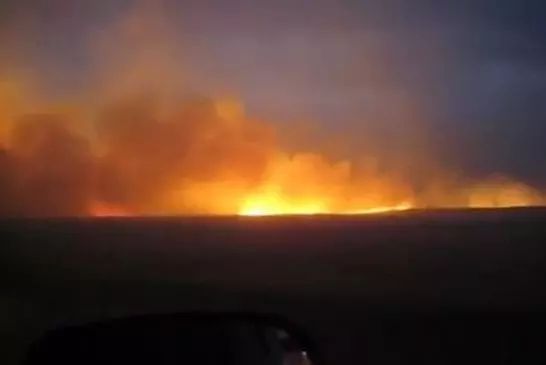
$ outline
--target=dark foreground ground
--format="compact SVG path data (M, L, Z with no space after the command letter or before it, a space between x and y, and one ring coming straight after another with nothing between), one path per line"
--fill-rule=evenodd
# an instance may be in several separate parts
M2 364L18 357L28 343L45 329L68 323L76 323L132 314L173 312L197 309L202 310L280 312L313 332L316 337L327 337L341 327L347 328L377 312L400 313L416 311L429 314L450 311L478 311L503 314L542 312L545 307L546 269L546 209L515 209L494 211L450 211L408 212L374 216L354 217L186 218L0 220L0 345L6 359L0 359Z

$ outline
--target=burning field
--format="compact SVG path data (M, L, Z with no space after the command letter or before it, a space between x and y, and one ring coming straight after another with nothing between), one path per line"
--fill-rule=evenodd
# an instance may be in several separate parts
M285 145L286 129L279 129L276 121L263 120L247 113L243 101L235 98L192 96L163 89L164 82L154 83L153 88L143 87L136 80L167 80L172 67L164 67L163 58L156 48L148 49L142 44L161 48L155 38L143 37L139 30L143 26L132 16L115 30L124 37L120 43L130 48L123 57L116 55L116 63L108 62L108 70L101 69L97 79L104 84L76 102L53 102L28 96L33 95L8 73L0 74L0 216L238 215L323 214L366 214L398 210L452 207L505 207L543 205L545 201L542 193L512 178L498 175L476 181L435 161L438 168L428 176L419 176L419 184L409 171L425 162L417 158L409 164L410 168L400 169L382 164L384 151L353 153L349 156L334 156L318 143L300 149Z
M74 128L77 122L62 114L42 113L17 115L11 126L11 133L0 155L1 213L10 216L66 216L236 214L248 215L307 214L360 214L430 207L509 207L543 204L542 195L530 187L511 180L497 178L467 186L437 186L419 192L401 177L384 172L370 170L358 171L349 160L333 161L315 151L287 153L278 142L274 125L245 116L239 103L204 99L184 101L174 109L161 114L146 100L135 99L109 105L98 111L96 119L92 121L93 135L86 135Z

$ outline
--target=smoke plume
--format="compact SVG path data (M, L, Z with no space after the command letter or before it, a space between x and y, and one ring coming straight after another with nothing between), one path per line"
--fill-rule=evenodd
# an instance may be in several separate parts
M283 146L287 131L276 128L274 124L246 114L243 102L233 97L209 97L196 94L186 85L188 71L171 48L173 34L159 14L138 8L110 27L93 34L90 44L94 77L86 92L74 101L52 101L29 90L27 83L14 78L8 67L0 77L0 216L57 216L126 215L335 213L352 214L398 209L440 207L496 207L543 204L542 195L531 187L498 175L477 183L449 172L449 168L424 169L424 158L435 154L428 148L410 148L420 152L395 159L399 163L384 164L392 155L361 149L361 155L351 158L335 158L321 149L316 142L300 150ZM425 143L421 137L407 134L405 138L408 145ZM346 136L347 143L354 140L353 136Z

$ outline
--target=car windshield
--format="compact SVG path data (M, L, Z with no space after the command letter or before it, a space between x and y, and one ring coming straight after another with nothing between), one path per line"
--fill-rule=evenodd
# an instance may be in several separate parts
M333 1L136 1L3 1L1 5L0 28L0 216L89 216L334 214L351 215L434 208L498 208L545 205L546 182L543 166L546 106L546 82L544 6L541 2L489 1Z

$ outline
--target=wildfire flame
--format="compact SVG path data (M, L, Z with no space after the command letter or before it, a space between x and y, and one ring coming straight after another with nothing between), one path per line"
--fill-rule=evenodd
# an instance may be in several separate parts
M323 205L319 203L293 204L283 201L281 196L265 196L260 196L248 199L238 213L240 215L253 216L276 215L304 215L323 214L328 212Z
M410 176L390 165L380 166L384 156L397 146L352 154L340 159L332 157L317 141L310 147L288 148L281 142L283 134L275 127L279 123L269 123L247 115L243 102L235 98L178 97L171 82L178 76L179 63L169 58L172 50L168 35L151 32L141 18L131 16L112 32L104 32L100 50L92 53L104 58L96 78L100 84L90 100L59 104L68 108L45 102L36 103L12 80L0 73L0 216L81 216L178 215L211 214L256 216L267 215L348 214L372 214L432 207L513 207L545 204L544 194L529 186L508 178L486 178L477 182L466 179L463 172L458 172L459 179L445 178L452 175L448 168L429 177L429 186L415 187ZM360 159L378 162L364 167L357 163ZM422 160L416 157L410 165L418 167Z
M269 215L356 214L374 214L418 208L443 207L512 207L544 204L544 196L532 187L509 179L494 178L472 184L453 184L419 193L403 178L381 174L372 169L359 178L357 168L349 161L333 161L317 152L286 153L277 142L271 125L246 117L240 102L234 105L227 101L212 102L192 101L180 111L160 120L142 116L152 112L142 109L142 103L123 104L106 113L105 119L96 123L100 139L91 143L92 149L87 149L90 140L65 124L62 117L56 114L28 115L16 122L0 163L3 172L0 191L6 203L4 214L29 215L89 215L99 217L142 215L179 215L198 214L260 216Z
M122 207L103 203L99 202L92 202L89 209L89 215L96 217L123 217L132 216L133 214Z
M401 211L408 210L413 208L413 205L410 203L402 203L392 206L382 206L364 209L364 210L351 211L349 212L344 212L344 214L352 215L367 214L374 214L390 212L395 211Z

